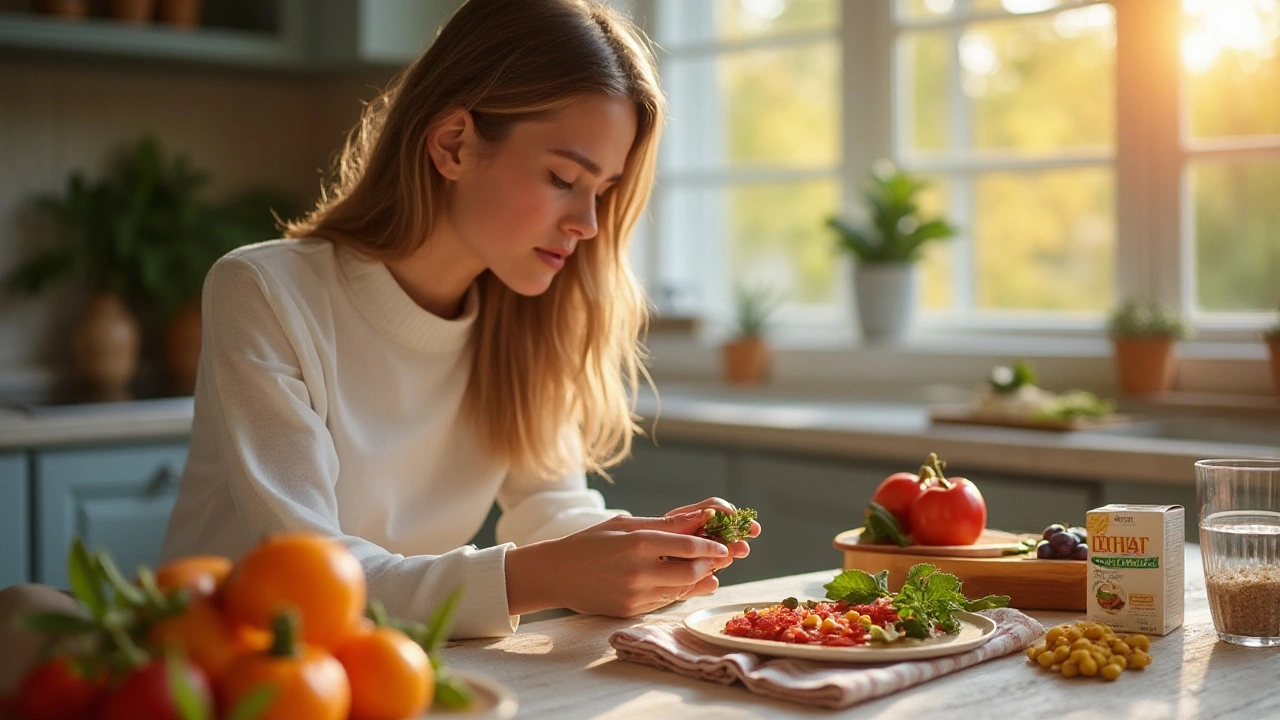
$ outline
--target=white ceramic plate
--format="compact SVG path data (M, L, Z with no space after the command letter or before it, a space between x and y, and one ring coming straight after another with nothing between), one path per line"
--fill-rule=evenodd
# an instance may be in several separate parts
M463 718L467 720L508 720L517 714L517 703L515 695L509 688L493 679L481 675L451 669L450 674L468 687L471 691L473 701L471 707L465 710L450 710L442 708L434 708L422 719L438 717Z
M887 646L882 644L846 647L837 647L736 637L724 634L723 630L727 622L748 608L761 608L776 605L776 601L759 603L726 605L705 609L691 614L684 619L684 626L704 641L723 647L766 655L848 663L884 663L938 657L963 652L983 645L995 634L997 627L994 621L984 616L966 612L957 612L956 617L961 623L961 631L957 634L922 640L904 639Z

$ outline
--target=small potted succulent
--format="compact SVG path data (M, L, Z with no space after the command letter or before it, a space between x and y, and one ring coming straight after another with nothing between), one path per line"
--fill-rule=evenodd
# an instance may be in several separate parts
M726 381L732 384L749 385L763 383L768 376L770 367L770 350L764 336L771 316L777 306L778 297L767 289L738 286L734 290L736 311L736 335L721 347L724 373Z
M1276 324L1264 332L1263 336L1269 347L1270 365L1274 389L1277 395L1280 395L1280 319L1278 319Z
M1118 379L1121 392L1130 395L1156 395L1172 388L1176 368L1175 342L1188 336L1187 326L1177 312L1155 302L1144 303L1131 299L1118 306L1108 320L1108 333L1113 343Z
M863 335L868 341L897 340L909 331L918 295L919 275L918 261L925 245L955 236L957 229L943 218L924 218L919 206L919 195L929 185L925 179L902 170L889 161L881 160L875 164L868 186L863 193L869 215L867 223L854 224L837 217L828 218L827 225L838 233L838 248L855 256L854 287L858 314Z

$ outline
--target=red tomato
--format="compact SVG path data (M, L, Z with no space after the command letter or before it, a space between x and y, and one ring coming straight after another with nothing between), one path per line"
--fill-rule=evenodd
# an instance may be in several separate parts
M87 678L65 657L55 657L27 671L7 710L15 717L25 720L82 720L92 717L94 709L101 698L102 683Z
M105 702L98 720L137 720L143 718L151 720L182 720L169 685L167 668L164 659L150 662L126 677L124 681ZM197 667L182 658L179 662L189 687L199 702L206 710L206 717L212 717L213 703L209 683L204 673Z
M870 500L882 506L896 518L904 534L911 532L910 512L912 506L918 497L924 492L925 486L921 484L919 475L907 472L899 472L891 475L880 484Z
M924 490L912 506L910 514L910 522L913 535L917 543L923 545L972 545L977 541L985 527L987 515L984 499L975 485L965 478L944 478Z

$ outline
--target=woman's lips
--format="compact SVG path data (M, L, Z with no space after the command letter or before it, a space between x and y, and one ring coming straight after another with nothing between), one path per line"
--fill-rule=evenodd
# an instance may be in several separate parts
M568 253L561 254L561 253L540 248L535 248L535 252L544 263L551 268L557 270L561 269L564 265L568 257Z

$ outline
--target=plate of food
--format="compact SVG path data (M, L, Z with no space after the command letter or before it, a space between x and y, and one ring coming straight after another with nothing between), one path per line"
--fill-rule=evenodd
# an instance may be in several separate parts
M723 605L694 612L684 619L685 628L699 638L717 646L767 655L849 663L884 663L946 656L977 648L989 641L997 631L996 622L976 611L1008 606L1009 596L992 595L970 601L963 595L959 579L925 562L911 567L900 591L888 591L888 571L871 574L859 569L845 570L824 586L827 591L826 599L802 601L791 597L778 602Z
M838 628L848 609L847 604L815 600L813 609L801 602L797 614L781 603L765 603L724 605L697 611L684 619L685 627L700 638L717 646L766 655L847 663L884 663L938 657L962 652L984 645L996 633L996 623L985 616L966 612L955 613L960 630L954 634L938 633L926 638L913 638L895 630L889 635L883 625L875 625L880 631L876 640L872 640L870 627L860 621L853 621L865 631L849 634L848 625L823 635L821 623L830 618ZM804 628L804 619L810 614L822 618L814 628ZM804 642L795 642L800 631L810 638ZM768 637L749 637L755 631Z

